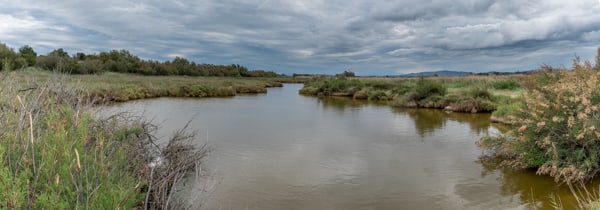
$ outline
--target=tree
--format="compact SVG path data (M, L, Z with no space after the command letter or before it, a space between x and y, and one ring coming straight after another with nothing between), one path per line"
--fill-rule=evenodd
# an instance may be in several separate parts
M48 55L53 55L64 58L69 57L68 53L66 52L61 48L57 49L49 53Z
M345 71L341 74L337 74L336 76L347 77L355 77L355 73L351 71Z
M81 52L77 52L74 56L74 58L81 61L85 60L87 56L86 55L86 54Z
M32 66L35 64L37 56L37 54L33 49L33 48L28 45L24 45L26 46L22 46L19 50L19 56L24 59L25 59L27 67L28 66Z
M13 67L13 62L16 57L16 54L12 48L10 48L6 45L4 43L0 43L0 70L11 70Z

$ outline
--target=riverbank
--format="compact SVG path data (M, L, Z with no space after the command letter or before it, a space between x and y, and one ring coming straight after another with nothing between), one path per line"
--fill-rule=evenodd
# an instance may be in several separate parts
M83 208L98 209L127 209L142 208L153 209L176 208L180 204L172 199L171 192L177 181L195 171L208 150L206 146L193 146L194 135L182 131L167 140L167 145L156 145L153 133L157 127L136 117L120 114L102 119L90 112L94 105L113 101L118 102L144 98L165 96L190 97L227 96L244 93L261 93L267 87L277 86L282 84L275 79L211 78L177 76L167 77L153 77L112 73L100 75L69 75L29 69L22 71L0 72L0 171L0 208L15 209L41 209L48 208L71 209ZM191 94L196 86L201 92Z
M317 77L306 83L305 87L300 90L300 94L319 96L344 96L359 100L367 100L390 101L393 106L411 108L428 108L443 109L448 111L478 113L483 112L493 112L501 105L517 101L522 92L521 81L527 76L521 75L487 76L473 75L462 77L432 77L410 78L369 78L339 77L331 78Z
M76 87L80 88L83 95L96 103L117 102L124 102L139 99L161 97L225 97L234 96L240 94L251 94L266 93L268 87L281 87L283 82L303 82L303 80L289 77L259 78L212 77L168 76L147 76L131 74L107 72L99 75L72 75L64 76L64 80L66 88ZM19 81L38 81L49 80L55 73L32 68L20 71L14 71L10 73L12 77ZM31 85L25 89L34 89L39 87Z

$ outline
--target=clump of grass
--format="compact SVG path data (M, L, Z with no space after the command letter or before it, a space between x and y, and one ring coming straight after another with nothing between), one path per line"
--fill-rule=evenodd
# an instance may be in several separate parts
M87 111L94 103L85 89L78 85L67 86L66 75L50 75L43 80L31 78L19 78L16 72L0 74L0 171L0 208L13 209L131 209L143 206L151 208L177 207L168 200L173 196L158 185L149 185L159 180L170 183L177 183L185 173L194 169L189 166L198 164L206 148L197 148L176 139L168 143L179 146L155 149L161 152L156 153L151 134L147 128L150 124L135 118L130 118L119 115L105 119L99 119ZM159 179L148 174L148 162L159 156L165 158L168 168L156 168L161 173L174 174ZM172 148L181 148L197 152L194 158L183 160L173 156ZM146 199L160 194L161 199Z
M500 90L516 90L520 88L521 88L520 82L515 79L511 78L508 79L500 80L492 82L490 86L495 89Z
M473 98L480 99L484 99L489 100L492 98L492 94L485 88L481 87L471 87L467 94L468 95Z
M525 104L525 101L523 97L513 98L505 96L506 97L498 97L498 96L493 99L498 105L497 109L492 114L491 119L493 122L497 122L507 124L515 124L520 117L521 119L520 114Z
M435 95L442 96L446 95L447 91L447 88L443 85L439 83L421 78L420 78L413 90L413 91L409 92L407 98L405 99L410 100L419 101Z

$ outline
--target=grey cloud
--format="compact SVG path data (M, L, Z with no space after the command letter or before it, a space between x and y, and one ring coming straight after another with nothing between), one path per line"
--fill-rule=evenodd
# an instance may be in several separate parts
M6 24L0 23L0 41L18 46L28 44L46 51L61 47L73 52L82 51L89 53L113 49L126 49L147 59L163 60L178 56L185 56L200 63L238 63L259 69L270 69L287 73L298 72L333 73L349 69L361 74L388 74L445 69L478 71L485 70L525 70L545 63L558 65L570 62L572 55L593 56L593 46L600 46L600 3L595 0L567 2L561 0L503 1L482 0L455 1L441 0L426 2L413 0L393 1L340 0L324 1L229 0L223 1L206 0L202 1L135 1L131 0L38 2L0 0L0 21L12 19L37 23L39 27L24 27L12 29Z

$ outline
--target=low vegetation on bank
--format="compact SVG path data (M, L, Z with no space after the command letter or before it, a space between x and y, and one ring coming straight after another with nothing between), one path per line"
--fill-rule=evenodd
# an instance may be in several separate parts
M600 171L600 145L598 141L600 137L600 111L600 71L595 70L591 62L582 62L576 58L571 69L555 69L549 68L534 75L524 85L527 89L527 96L521 104L512 109L518 109L510 115L521 120L513 121L514 130L505 136L499 136L487 137L480 140L479 144L490 151L490 155L502 159L505 166L516 168L537 168L537 174L553 176L557 181L572 183L589 180L597 176Z
M476 113L481 112L491 112L497 109L497 104L515 97L509 94L521 90L520 79L524 76L478 76L456 77L432 77L410 78L395 78L391 79L381 78L359 78L339 76L336 77L317 77L306 83L304 88L300 90L300 94L323 96L344 96L356 99L391 101L396 106L414 108L428 108L445 109L451 111Z
M152 136L154 126L137 118L120 115L101 117L93 115L90 110L94 102L88 96L89 87L82 83L73 82L71 77L60 74L46 74L33 76L14 72L0 72L0 209L142 209L186 208L174 198L170 191L187 175L197 170L197 166L206 153L206 147L197 147L192 144L193 135L178 134L168 141L167 145L156 145L157 139Z
M221 97L232 96L239 94L266 93L268 87L278 87L282 85L282 82L298 82L299 80L292 78L281 77L271 78L243 78L221 77L198 77L176 76L146 76L133 74L117 73L108 72L96 75L71 75L65 78L65 85L68 87L79 87L85 90L85 97L98 103L111 102L121 102L138 99L160 97ZM9 74L19 81L26 82L30 80L47 80L52 78L55 73L34 68L9 72ZM25 89L32 88L36 88L39 84L26 84L29 85Z

